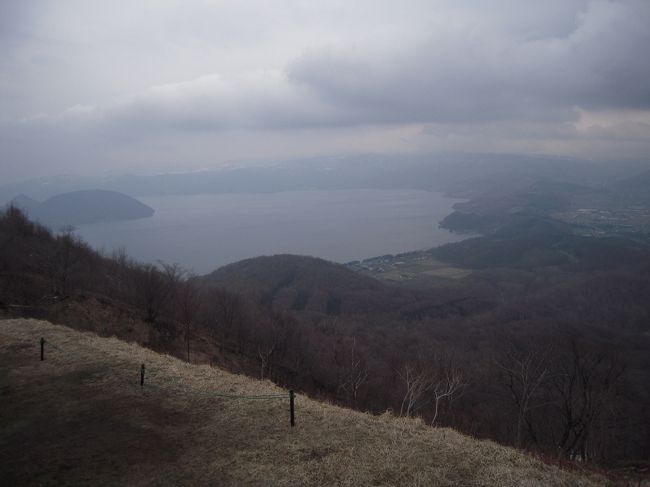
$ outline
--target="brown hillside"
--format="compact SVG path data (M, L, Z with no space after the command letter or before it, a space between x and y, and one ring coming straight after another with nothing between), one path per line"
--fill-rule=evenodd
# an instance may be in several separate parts
M203 285L224 288L234 292L247 294L262 303L277 309L333 315L366 312L389 312L412 300L412 296L402 290L387 286L375 279L350 270L344 266L313 257L283 254L248 259L224 266L208 275L198 279Z
M516 450L487 441L478 441L446 428L431 428L416 420L396 418L388 414L377 417L317 402L302 396L296 398L296 428L289 428L287 396L261 400L215 397L214 392L254 395L287 393L276 386L206 366L188 365L178 360L113 338L102 338L43 321L16 319L0 321L0 476L4 485L375 485L462 485L467 486L602 485L602 479L557 469ZM41 336L47 340L45 362L38 361L38 342ZM144 388L139 387L139 365L146 362L147 376Z

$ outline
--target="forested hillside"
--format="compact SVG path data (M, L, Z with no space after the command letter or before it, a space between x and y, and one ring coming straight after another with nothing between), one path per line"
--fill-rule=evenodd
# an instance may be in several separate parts
M121 337L195 363L216 364L360 410L380 414L389 409L398 416L419 416L426 424L452 427L464 433L537 452L552 458L593 463L615 472L642 472L650 451L647 411L650 404L647 387L650 377L648 325L650 318L650 253L643 245L622 239L595 243L567 237L539 238L528 230L544 223L509 229L511 239L524 238L534 257L512 253L482 266L468 259L471 255L489 255L500 248L490 236L441 248L439 258L452 260L469 274L459 279L435 278L424 287L397 286L379 282L328 262L296 256L268 257L235 264L203 278L189 277L176 265L135 263L122 253L102 257L69 234L55 235L26 219L20 211L10 207L0 218L0 302L6 316L38 316L79 329ZM566 260L539 258L549 254ZM600 262L598 255L616 256Z

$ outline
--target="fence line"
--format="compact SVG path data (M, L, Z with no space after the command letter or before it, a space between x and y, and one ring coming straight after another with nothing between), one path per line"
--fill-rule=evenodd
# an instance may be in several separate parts
M171 389L161 385L148 383L146 387L151 387L163 390L182 393L187 393L212 397L234 399L249 399L253 400L264 399L284 399L289 398L289 393L267 394L263 395L227 394L214 391L201 390L194 388L185 386L184 389Z
M266 394L240 394L224 393L215 391L203 390L182 384L178 377L173 379L169 379L165 382L176 385L180 385L181 389L175 389L166 387L160 384L147 382L147 387L165 391L187 394L192 394L209 397L229 399L260 400L285 399L289 398L290 404L290 423L292 427L295 425L295 394L293 390L284 393ZM44 361L44 348L45 344L63 353L63 350L51 342L41 337L40 342L40 360ZM140 379L140 386L144 388L145 382L145 364L143 363L139 369Z

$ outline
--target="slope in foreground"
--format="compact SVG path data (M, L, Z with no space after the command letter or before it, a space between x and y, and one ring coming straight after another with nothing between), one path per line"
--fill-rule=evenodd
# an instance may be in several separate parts
M107 339L43 321L29 320L0 320L0 477L10 485L36 484L221 485L544 485L599 485L602 480L551 467L515 450L486 441L478 441L444 428L433 429L416 420L395 418L388 414L377 417L298 397L296 401L296 428L289 428L287 396L253 400L220 397L214 394L273 395L287 393L274 385L206 366L195 366L113 338ZM146 363L146 385L141 389L139 382L140 363ZM45 337L45 361L39 361L39 338Z

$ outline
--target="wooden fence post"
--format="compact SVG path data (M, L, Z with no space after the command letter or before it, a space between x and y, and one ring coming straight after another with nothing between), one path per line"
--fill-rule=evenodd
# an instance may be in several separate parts
M141 371L140 384L142 388L144 384L145 372L145 365L144 362L141 366L141 368L140 373Z
M293 390L289 390L290 406L290 421L291 427L295 427L295 411L294 404L295 394Z
M45 339L42 337L41 336L40 343L40 360L43 361L44 359L44 349Z

